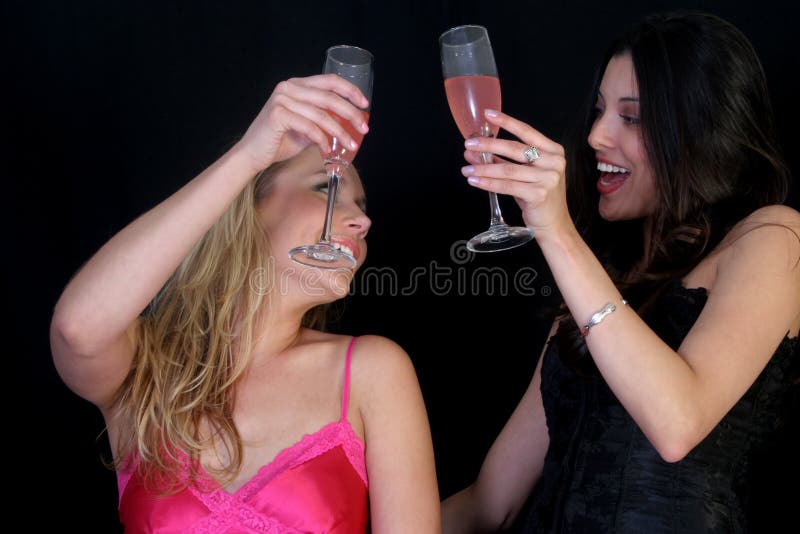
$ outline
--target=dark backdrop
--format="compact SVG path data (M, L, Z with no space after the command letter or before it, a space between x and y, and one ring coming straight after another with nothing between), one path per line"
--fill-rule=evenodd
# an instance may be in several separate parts
M474 479L483 457L530 380L548 326L536 314L553 300L552 281L536 245L474 258L464 254L463 240L486 227L489 218L486 195L468 187L460 174L462 142L446 106L436 37L451 25L479 23L489 28L501 78L504 109L560 141L583 101L601 53L612 37L641 14L677 7L703 8L728 18L750 37L766 69L783 143L795 173L799 172L795 129L800 117L796 8L787 8L783 0L744 1L646 2L421 1L249 2L66 2L54 1L5 1L3 9L3 125L6 183L11 189L2 212L13 247L5 263L14 267L4 278L10 339L4 356L14 363L6 379L6 460L13 468L4 478L21 506L34 508L36 525L88 532L117 530L115 477L99 461L107 448L98 411L64 387L51 364L47 331L52 308L67 280L91 254L125 224L176 190L213 161L240 136L279 80L319 72L325 47L343 42L373 50L376 71L371 128L356 162L365 181L372 224L369 259L334 329L355 334L372 333L386 335L401 344L414 360L429 413L443 498ZM778 525L797 501L798 461L787 452L800 442L790 435L784 456L759 470L764 481L788 483L789 492L757 492L758 512ZM503 198L507 221L520 222L517 206Z

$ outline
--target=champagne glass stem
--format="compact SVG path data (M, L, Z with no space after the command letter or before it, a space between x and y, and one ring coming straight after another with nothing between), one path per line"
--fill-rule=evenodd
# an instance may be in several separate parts
M492 227L504 225L506 224L503 219L497 194L494 192L489 192L489 196L491 215L490 226ZM492 158L489 153L481 152L481 158L484 164L488 164L492 162Z
M494 192L490 192L489 196L491 211L491 217L490 226L493 227L498 226L502 226L506 224L503 219L501 211L498 200L498 195Z
M331 240L331 230L334 210L340 177L336 172L329 172L329 178L327 203L323 228L322 234L319 241L330 244Z
M298 246L289 250L289 257L299 264L321 269L353 269L359 264L353 254L335 247L332 241L333 214L337 199L337 193L341 178L357 150L345 150L335 136L330 141L330 150L322 153L326 173L329 181L326 202L326 209L321 234L318 243ZM335 74L349 81L358 87L367 100L371 99L373 74L372 64L373 60L372 54L364 49L347 45L338 45L329 48L326 52L323 72L327 74ZM359 142L363 139L363 133L351 127L348 120L338 116L332 109L325 110ZM366 121L369 112L366 108L364 112Z

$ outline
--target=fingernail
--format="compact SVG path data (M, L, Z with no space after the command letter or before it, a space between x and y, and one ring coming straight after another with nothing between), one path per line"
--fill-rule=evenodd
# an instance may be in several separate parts
M467 177L467 181L472 184L476 184L480 183L480 179L476 177L473 176L468 178Z
M474 173L474 167L472 166L466 166L461 169L463 174L466 176L468 176Z
M499 112L495 110L491 109L486 109L485 111L485 115L489 117L497 117L499 114Z
M368 126L366 122L365 122L361 124L361 130L363 133L367 133L369 130Z
M350 143L351 149L355 150L356 149L358 148L358 144L353 140L351 140Z
M465 146L468 147L472 147L477 146L479 142L477 139L472 138L465 140Z

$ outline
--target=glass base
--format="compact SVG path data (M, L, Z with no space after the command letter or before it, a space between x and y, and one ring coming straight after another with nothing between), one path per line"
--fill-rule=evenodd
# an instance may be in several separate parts
M351 269L355 267L357 263L353 256L326 243L320 243L313 245L306 245L294 248L289 251L289 258L302 265L323 269L335 270L338 269Z
M494 252L506 250L522 245L532 240L534 234L532 230L526 227L511 227L505 224L499 224L491 227L486 231L475 236L467 242L467 249L473 252Z

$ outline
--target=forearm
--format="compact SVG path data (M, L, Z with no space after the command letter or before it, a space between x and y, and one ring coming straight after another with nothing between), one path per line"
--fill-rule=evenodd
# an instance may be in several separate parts
M168 198L133 221L106 243L79 271L65 288L56 306L53 319L55 328L78 352L86 354L101 350L118 338L154 297L196 243L221 215L256 172L234 147L207 169Z
M442 526L443 534L472 534L495 532L509 528L519 512L519 506L508 507L510 503L504 501L503 497L486 493L489 488L480 488L480 480L445 499L441 504ZM507 488L496 488L499 494L507 493ZM523 496L528 495L531 488L527 488ZM513 485L515 481L506 481L509 485Z
M441 506L442 524L442 530L443 534L454 534L477 533L486 531L485 525L481 524L481 518L477 512L481 509L475 501L474 503L474 484L452 495L443 501Z
M594 361L611 389L653 444L665 458L676 457L686 448L680 442L682 437L697 436L697 429L692 426L703 417L698 417L699 408L697 378L689 364L662 341L633 310L622 304L622 296L600 263L574 229L556 236L544 236L539 244L566 304L579 326L585 325L593 314L609 303L616 304L616 311L606 316L602 322L591 329L585 340Z

